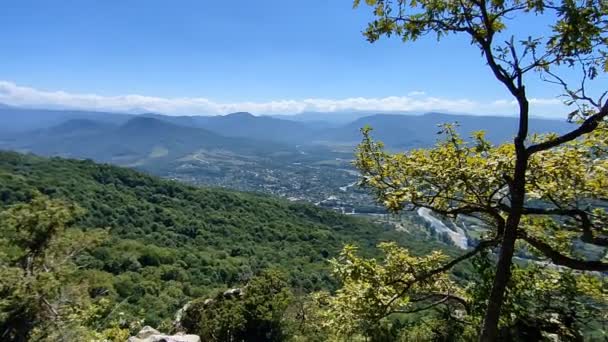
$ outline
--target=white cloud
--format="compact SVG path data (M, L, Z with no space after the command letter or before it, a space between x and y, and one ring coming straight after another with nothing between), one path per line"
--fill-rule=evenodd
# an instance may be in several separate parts
M313 98L296 100L280 100L264 102L244 102L222 103L201 97L168 98L137 95L107 96L41 90L16 84L8 81L0 81L0 103L11 105L38 108L61 108L124 112L153 112L174 115L209 115L224 114L240 111L246 111L258 114L294 114L304 112L374 111L391 112L395 111L404 112L408 111L419 112L437 111L457 113L514 115L516 108L516 102L509 100L498 100L487 102L473 100L432 97L421 91L413 91L404 96L392 96L377 98L358 97L338 99ZM565 112L560 100L552 99L535 98L530 100L534 113L541 115L553 113L560 115Z
M563 101L557 98L532 98L528 101L533 105L562 105Z

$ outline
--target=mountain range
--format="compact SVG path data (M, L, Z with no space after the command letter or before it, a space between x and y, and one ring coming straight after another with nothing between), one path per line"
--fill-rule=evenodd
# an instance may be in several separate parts
M214 147L219 145L227 147L262 146L261 142L294 145L354 146L361 140L360 129L367 125L374 127L374 136L391 148L404 149L430 146L437 140L438 124L457 121L461 133L466 138L475 130L485 130L489 139L495 143L508 141L514 136L518 119L511 117L461 115L436 113L416 114L385 114L347 113L307 113L290 116L257 116L242 112L219 116L171 116L149 113L137 115L83 111L26 109L2 106L0 110L0 138L4 143L0 147L9 148L28 146L34 151L38 150L41 143L48 144L47 140L31 139L43 135L55 141L75 138L92 139L102 131L108 131L121 126L114 134L134 134L139 138L153 134L156 139L167 141L182 136L179 144L200 147L201 143ZM571 129L571 125L565 120L531 119L530 130L534 133L562 133ZM133 136L110 137L106 132L103 139L111 140L115 143L132 142ZM243 138L247 140L228 141L224 138ZM48 146L44 146L43 153L48 153ZM52 153L67 152L71 152L56 150Z
M343 126L325 131L321 136L328 141L338 141L344 143L357 143L361 138L360 128L367 126L373 127L373 136L382 141L390 148L407 149L432 146L438 138L439 125L446 123L456 123L460 134L465 138L469 138L474 131L484 130L488 139L494 143L510 142L516 133L518 122L515 117L461 115L437 113L427 113L420 115L379 114L360 118ZM550 133L564 133L572 129L572 124L565 120L555 120L532 118L530 122L530 132L539 134Z
M254 140L223 136L202 128L184 126L145 116L135 116L120 124L80 118L71 119L54 126L23 132L5 134L0 144L3 148L25 152L31 152L42 155L78 158L88 158L100 161L130 166L142 165L152 161L156 162L173 160L203 149L210 150L222 150L234 153L253 155L278 152L289 148L278 143L266 141L258 142Z
M487 130L487 137L495 144L511 140L517 125L516 118L433 113L421 114L378 114L363 116L363 113L306 113L293 116L257 116L242 112L219 116L172 116L150 113L136 115L85 111L24 109L0 105L0 150L9 150L40 155L91 160L135 168L156 175L189 183L211 185L249 191L262 192L315 203L341 203L342 208L368 209L372 199L354 187L358 176L351 163L355 147L361 140L361 127L372 126L374 138L383 141L390 150L404 150L431 146L438 140L438 124L457 121L461 133L466 138L475 130ZM567 121L531 119L531 132L542 133L551 132L562 133L571 128Z
M72 119L85 119L99 122L119 124L128 120L133 115L115 113L87 111L65 110L35 109L21 108L0 104L0 133L5 134L20 132L25 132L55 126Z

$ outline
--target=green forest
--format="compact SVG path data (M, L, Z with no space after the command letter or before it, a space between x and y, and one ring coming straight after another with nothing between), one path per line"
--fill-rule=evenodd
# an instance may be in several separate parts
M329 260L337 255L344 244L352 243L358 246L369 256L378 255L376 245L381 241L396 241L421 254L443 245L395 231L391 227L374 224L367 220L342 215L306 204L296 204L262 195L208 188L197 188L153 177L128 169L85 161L38 157L3 151L0 155L0 198L2 207L9 212L19 205L49 201L70 208L69 226L91 236L102 235L99 241L76 255L73 262L77 270L71 277L94 285L89 291L93 301L103 299L105 307L110 309L99 328L116 323L141 321L150 326L168 326L179 309L191 299L212 296L231 287L241 286L266 269L273 269L285 275L288 287L305 293L336 288L337 280L331 277ZM9 226L3 225L3 247L15 242L7 240ZM2 255L10 260L14 255Z
M0 152L0 197L2 201L0 292L0 329L6 339L20 341L100 340L123 341L147 325L168 332L182 331L199 335L205 341L284 341L369 340L373 341L416 340L472 340L493 278L493 257L485 252L451 269L448 273L435 273L435 269L449 269L444 262L463 253L424 235L404 232L360 218L346 216L305 204L296 204L262 195L209 188L197 188L145 175L136 171L88 161L38 157L10 152ZM541 339L544 330L575 339L601 337L605 311L603 283L597 276L554 271L524 264L515 267L505 308L511 318L502 323L504 338L515 340ZM386 298L400 299L385 307Z

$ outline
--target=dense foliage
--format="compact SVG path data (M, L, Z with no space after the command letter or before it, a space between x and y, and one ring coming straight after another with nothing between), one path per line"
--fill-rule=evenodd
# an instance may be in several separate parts
M311 297L318 325L328 339L341 341L345 338L378 341L468 341L475 340L487 306L487 298L492 286L495 258L489 253L479 254L472 259L474 279L464 279L446 275L445 270L450 267L447 257L438 251L423 257L412 256L408 250L390 243L380 244L385 257L380 260L361 257L355 247L347 246L333 264L334 274L343 284L335 293L319 292ZM513 266L513 275L507 287L498 341L541 341L551 338L567 341L592 340L606 339L605 325L607 321L608 293L605 280L597 274L587 274L574 272L536 263L522 262Z
M50 201L41 197L37 197L27 204L18 204L3 212L0 216L2 223L0 231L0 336L2 340L26 341L30 339L37 340L51 340L59 334L65 336L76 336L87 331L82 324L83 312L88 310L91 304L91 299L88 293L91 289L83 281L71 257L98 244L105 238L103 232L91 230L87 232L76 229L68 229L80 208L57 201Z
M518 122L512 143L493 146L479 133L475 134L475 146L465 146L459 137L449 132L447 141L433 149L402 154L388 154L366 134L357 163L365 179L390 208L398 210L407 205L421 206L450 215L477 215L488 221L491 232L476 250L480 252L491 246L499 246L498 258L483 322L480 326L479 340L491 342L498 339L501 314L507 295L517 243L521 241L556 264L573 269L585 271L608 271L608 264L597 258L583 258L572 254L571 242L578 241L597 247L605 255L608 242L606 234L606 210L600 203L606 199L606 130L608 111L607 91L602 79L608 68L608 3L604 0L445 0L365 0L366 5L372 6L374 18L363 33L371 43L382 37L395 35L405 42L412 42L426 35L433 35L439 40L450 34L462 35L469 39L472 49L479 52L490 73L516 105ZM568 132L538 137L530 131L534 90L530 77L535 75L547 83L541 88L563 98L564 108L563 117L578 124ZM529 20L533 23L523 35L517 30L518 20ZM362 2L354 0L354 7Z
M285 341L294 333L290 325L293 321L288 318L288 309L294 302L295 298L284 274L273 270L267 270L250 280L244 288L238 288L219 294L213 298L196 300L189 304L181 321L181 325L189 332L198 334L204 341Z
M374 246L381 240L395 240L421 253L431 251L433 244L372 223L366 220L342 215L310 205L289 203L261 195L240 193L217 189L197 188L163 180L130 170L86 161L42 158L3 151L0 155L0 199L3 208L13 213L23 203L31 202L41 195L79 206L73 223L88 236L104 228L109 237L102 245L81 250L73 259L74 266L78 268L77 277L89 279L94 287L87 289L93 299L104 298L108 316L98 321L102 325L120 321L124 323L143 320L143 324L166 327L178 309L191 299L209 296L220 290L245 283L254 275L269 267L275 267L286 272L289 287L309 291L332 288L335 284L329 272L329 259L337 255L344 244L355 243L369 256L377 254ZM16 252L15 256L3 261L3 266L16 264L12 260L25 252ZM4 236L11 228L3 222L2 228ZM4 246L3 251L16 249ZM4 242L16 243L13 238Z

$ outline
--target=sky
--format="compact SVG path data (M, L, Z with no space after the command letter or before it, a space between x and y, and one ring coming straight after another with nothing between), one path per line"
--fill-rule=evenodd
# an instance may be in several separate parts
M468 38L455 36L438 42L432 37L404 45L399 39L384 39L371 45L361 34L371 16L370 8L353 9L351 0L323 0L289 1L281 0L235 1L186 0L174 1L146 0L59 0L49 1L27 0L6 0L0 12L0 102L18 106L54 108L73 108L130 112L145 111L185 115L207 115L246 111L256 114L292 114L309 111L334 112L358 110L373 111L437 111L479 114L513 114L516 106L504 89L493 79L478 50L470 46ZM530 92L533 112L540 116L564 115L556 91L533 80ZM517 29L522 35L530 28L520 24Z

